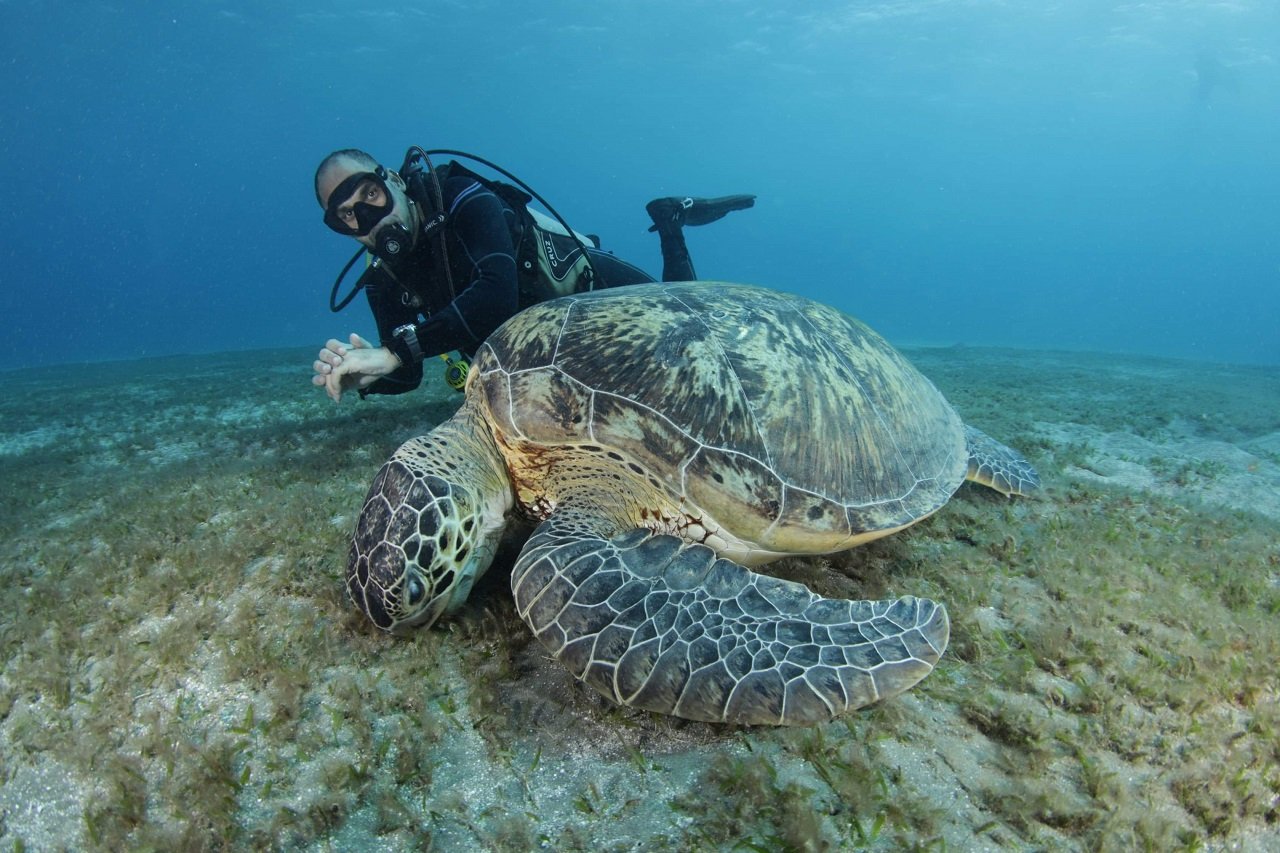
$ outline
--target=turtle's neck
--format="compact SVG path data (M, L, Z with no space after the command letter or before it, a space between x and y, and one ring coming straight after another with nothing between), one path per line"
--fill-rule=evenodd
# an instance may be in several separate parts
M512 485L506 466L498 451L488 424L469 394L461 408L449 419L423 438L419 452L424 454L424 465L446 481L468 487L484 506L484 515L487 523L493 523L502 518L512 508L514 500Z

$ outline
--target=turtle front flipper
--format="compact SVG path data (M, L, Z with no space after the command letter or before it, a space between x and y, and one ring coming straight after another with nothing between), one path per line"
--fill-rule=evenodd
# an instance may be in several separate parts
M560 511L539 526L515 563L511 583L518 611L544 646L580 679L618 703L696 720L750 724L813 724L909 689L932 669L948 642L949 625L944 607L931 601L909 597L879 602L824 599L799 584L753 573L702 545L639 528L607 539L593 532L596 519Z
M1040 488L1039 476L1031 464L1016 451L992 438L981 431L966 424L965 433L969 462L965 478L999 491L1007 496L1024 496Z

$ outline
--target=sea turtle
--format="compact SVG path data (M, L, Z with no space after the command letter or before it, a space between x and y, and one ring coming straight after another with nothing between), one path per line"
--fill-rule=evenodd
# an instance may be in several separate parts
M428 435L408 440L381 469L368 494L349 551L348 586L353 602L384 630L428 625L459 607L490 562L512 512L538 523L515 562L510 582L518 612L544 646L578 678L618 703L700 721L807 725L907 690L931 670L949 640L946 609L930 600L850 601L821 598L803 586L749 570L784 555L835 553L901 529L939 510L967 477L1009 494L1024 494L1038 485L1036 473L1019 454L963 423L939 391L886 342L858 320L799 296L739 285L696 282L634 286L563 298L530 307L499 328L476 352L461 409Z

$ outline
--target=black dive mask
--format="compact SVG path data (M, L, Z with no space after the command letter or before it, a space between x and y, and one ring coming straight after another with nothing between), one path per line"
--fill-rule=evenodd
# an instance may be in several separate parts
M324 216L324 223L340 235L362 237L370 233L394 208L394 200L386 184L387 171L380 164L374 172L363 172L352 174L338 185L332 192ZM361 198L367 194L363 190L377 187L385 201L384 205L373 205L357 199L351 206L350 214L345 219L337 209L360 191ZM380 235L379 246L383 242ZM407 239L403 245L408 246Z

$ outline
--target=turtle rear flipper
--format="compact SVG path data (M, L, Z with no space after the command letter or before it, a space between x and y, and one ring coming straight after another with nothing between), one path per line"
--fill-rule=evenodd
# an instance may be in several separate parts
M608 539L592 532L600 520L560 511L538 527L515 564L511 581L518 611L539 639L573 674L615 702L696 720L752 724L811 724L907 690L930 671L947 645L949 626L945 609L932 601L907 597L892 601L848 601L822 598L799 584L756 574L702 546L639 528Z
M966 479L999 491L1007 496L1025 496L1038 489L1041 484L1038 474L1028 461L1016 451L992 438L981 431L966 424L964 428L969 461Z

